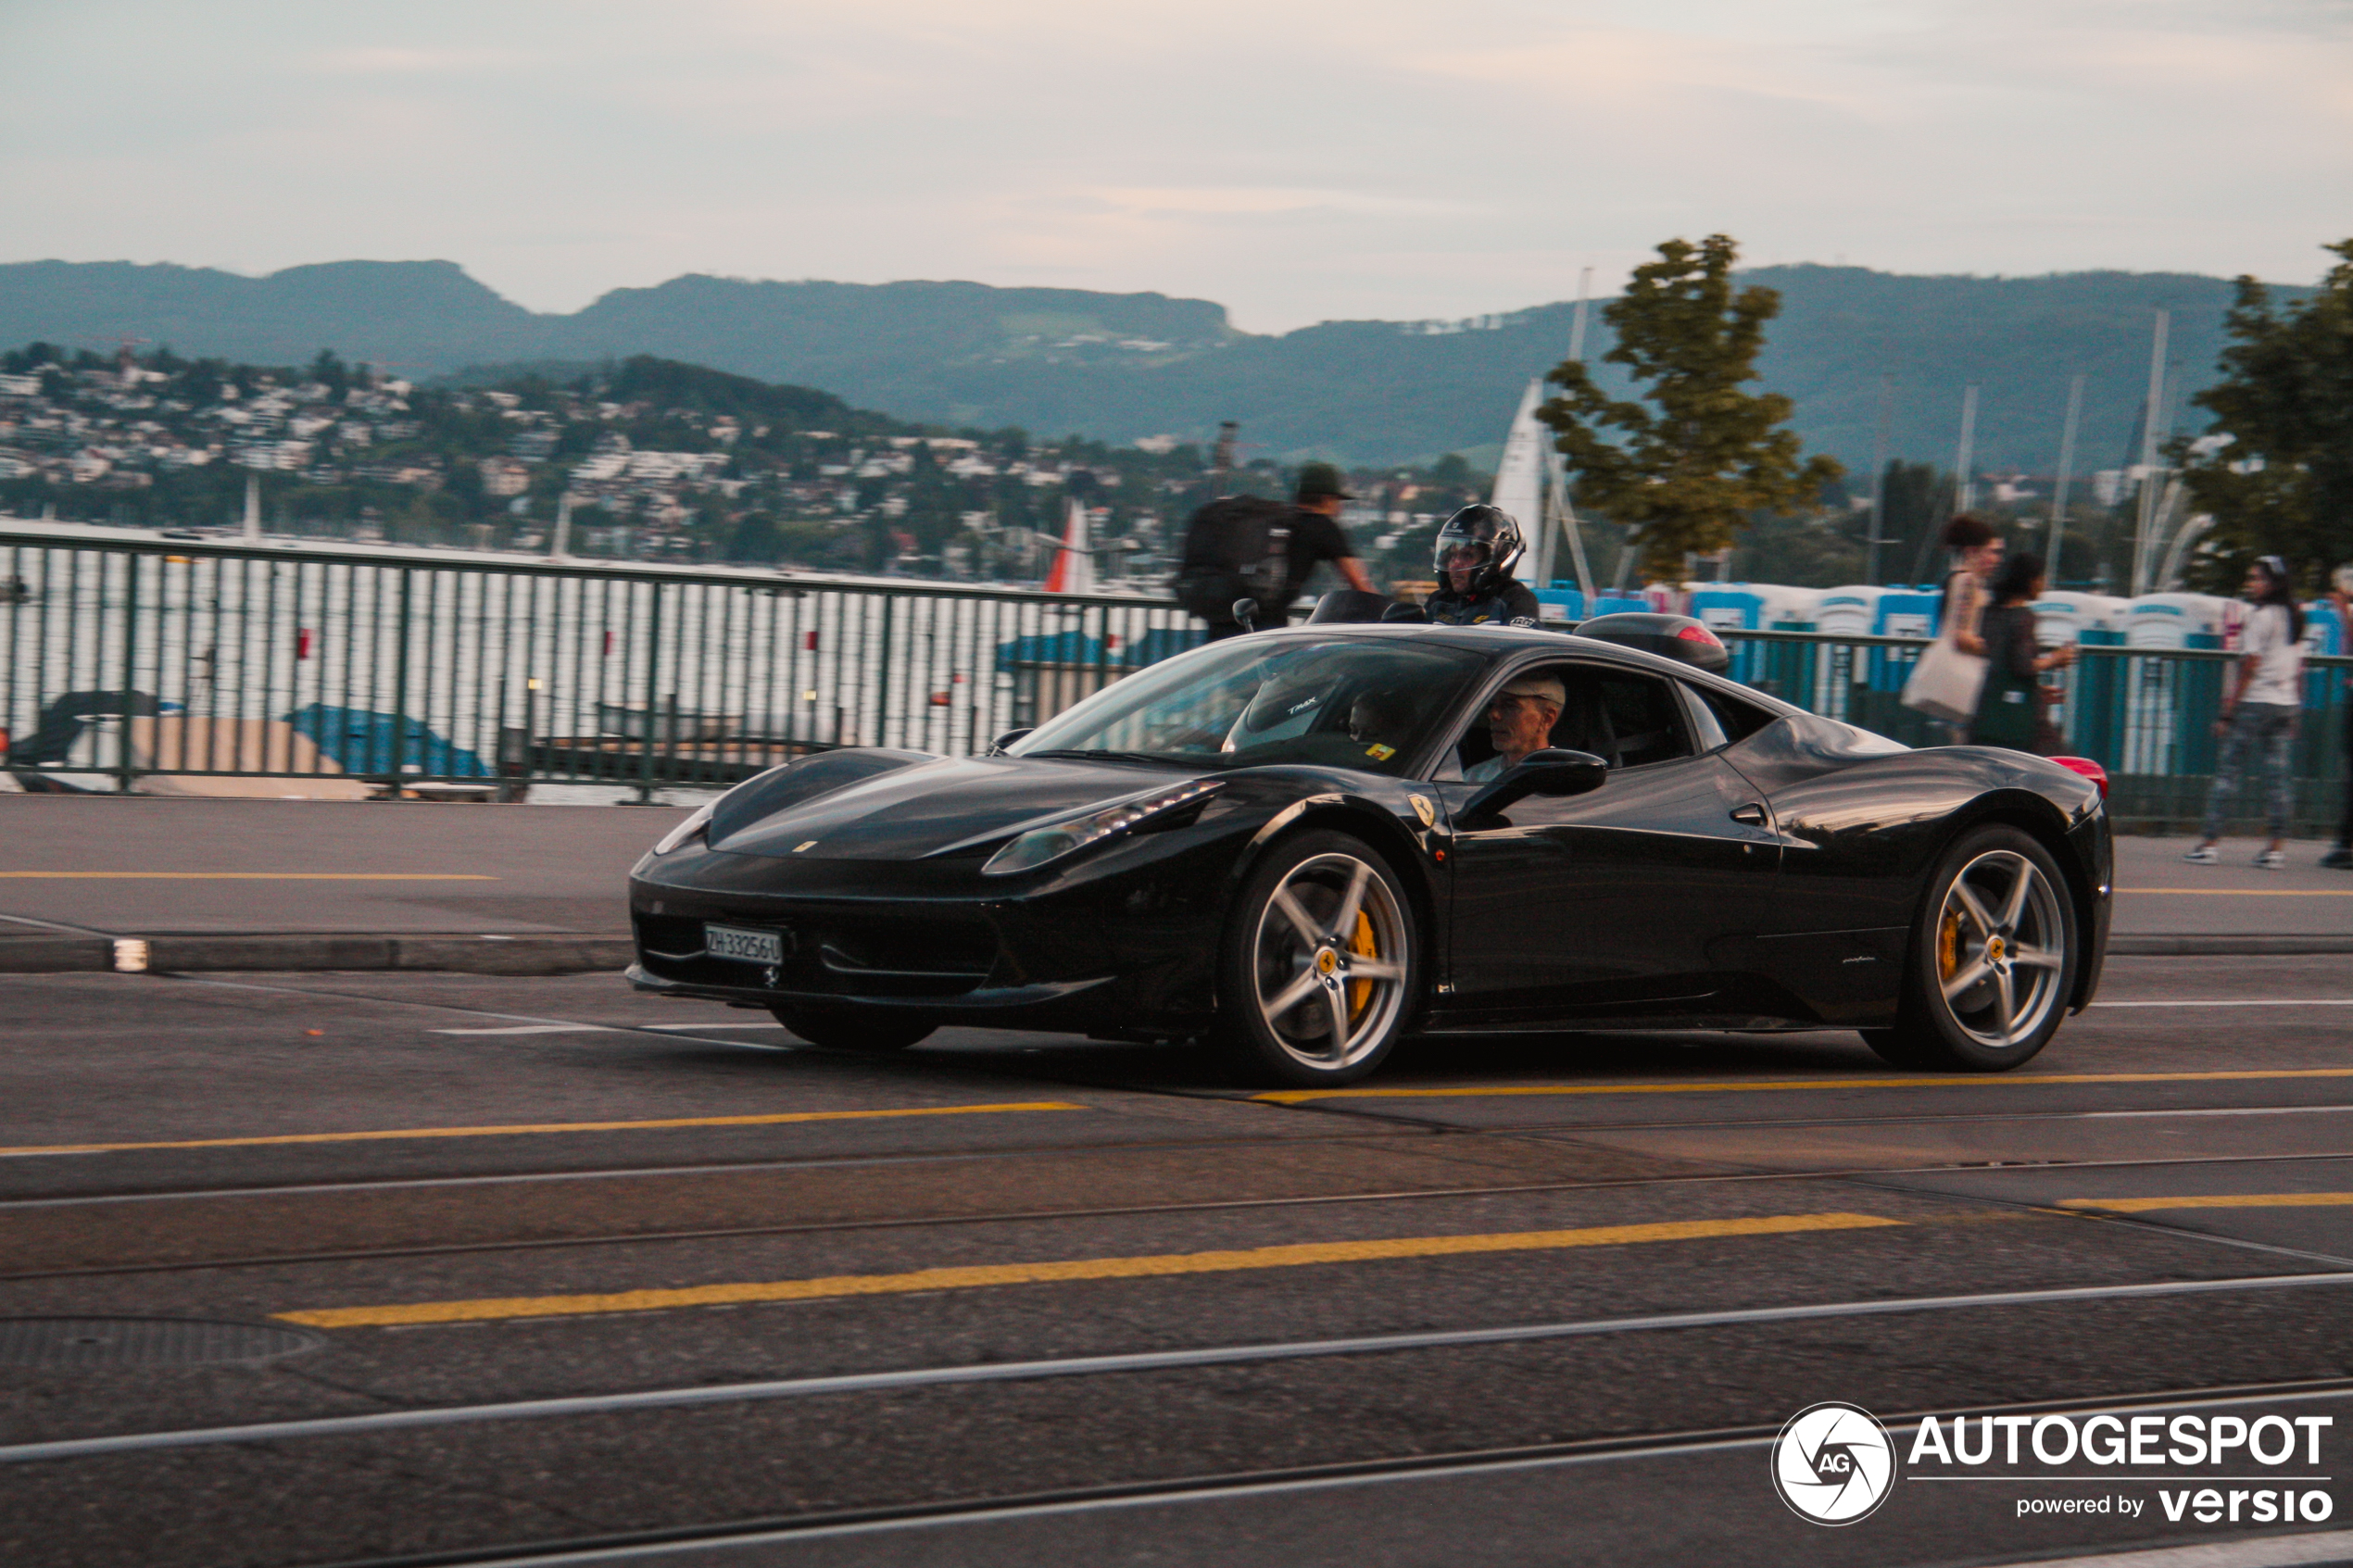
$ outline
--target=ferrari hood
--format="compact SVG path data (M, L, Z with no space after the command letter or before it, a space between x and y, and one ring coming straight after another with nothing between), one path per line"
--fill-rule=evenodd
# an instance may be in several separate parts
M912 860L977 840L984 841L1154 789L1177 785L1199 774L1178 768L997 757L940 759L892 770L785 809L730 832L711 847L724 853L823 859Z

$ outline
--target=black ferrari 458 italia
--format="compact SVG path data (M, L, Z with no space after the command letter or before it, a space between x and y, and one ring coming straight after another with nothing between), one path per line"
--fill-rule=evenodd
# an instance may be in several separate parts
M1346 1083L1373 1070L1403 1035L1510 1030L1855 1028L1886 1060L1908 1067L2000 1072L2032 1057L2096 985L2110 917L2110 830L2096 783L2045 759L1984 746L1911 749L1639 647L1543 630L1313 624L1211 644L1140 671L978 758L869 747L815 754L748 781L671 832L630 875L639 988L765 1008L804 1040L856 1049L902 1048L946 1023L1217 1043L1252 1077L1315 1086ZM1559 709L1539 748L1505 767L1507 685Z

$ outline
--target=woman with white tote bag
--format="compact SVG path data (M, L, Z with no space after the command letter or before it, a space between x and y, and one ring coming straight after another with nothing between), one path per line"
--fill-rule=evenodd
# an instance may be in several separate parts
M1978 627L1987 598L1986 585L2003 559L2004 543L1982 520L1967 513L1955 515L1943 533L1954 563L1946 578L1937 636L1918 659L1901 698L1903 704L1940 721L1949 742L1959 743L1975 715L1987 671L1986 648Z

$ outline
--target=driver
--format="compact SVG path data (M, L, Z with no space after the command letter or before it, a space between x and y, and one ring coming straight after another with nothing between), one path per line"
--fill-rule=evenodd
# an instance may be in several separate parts
M1453 625L1499 624L1533 627L1541 623L1541 605L1532 592L1512 576L1526 546L1520 527L1507 512L1488 504L1464 508L1447 521L1436 539L1434 567L1441 584L1423 604L1424 616L1432 623Z
M1516 678L1504 686L1490 704L1487 714L1490 738L1495 749L1495 756L1465 771L1466 782L1481 783L1491 781L1529 755L1547 746L1553 728L1566 706L1567 689L1559 675L1533 671Z

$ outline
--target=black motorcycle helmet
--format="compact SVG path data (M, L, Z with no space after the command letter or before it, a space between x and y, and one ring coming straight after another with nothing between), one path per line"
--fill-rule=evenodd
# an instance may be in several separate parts
M1457 550L1476 551L1476 565L1467 592L1482 596L1511 578L1526 546L1520 527L1510 515L1495 506L1480 504L1464 508L1448 519L1437 536L1433 567L1442 593L1453 588L1448 562Z

